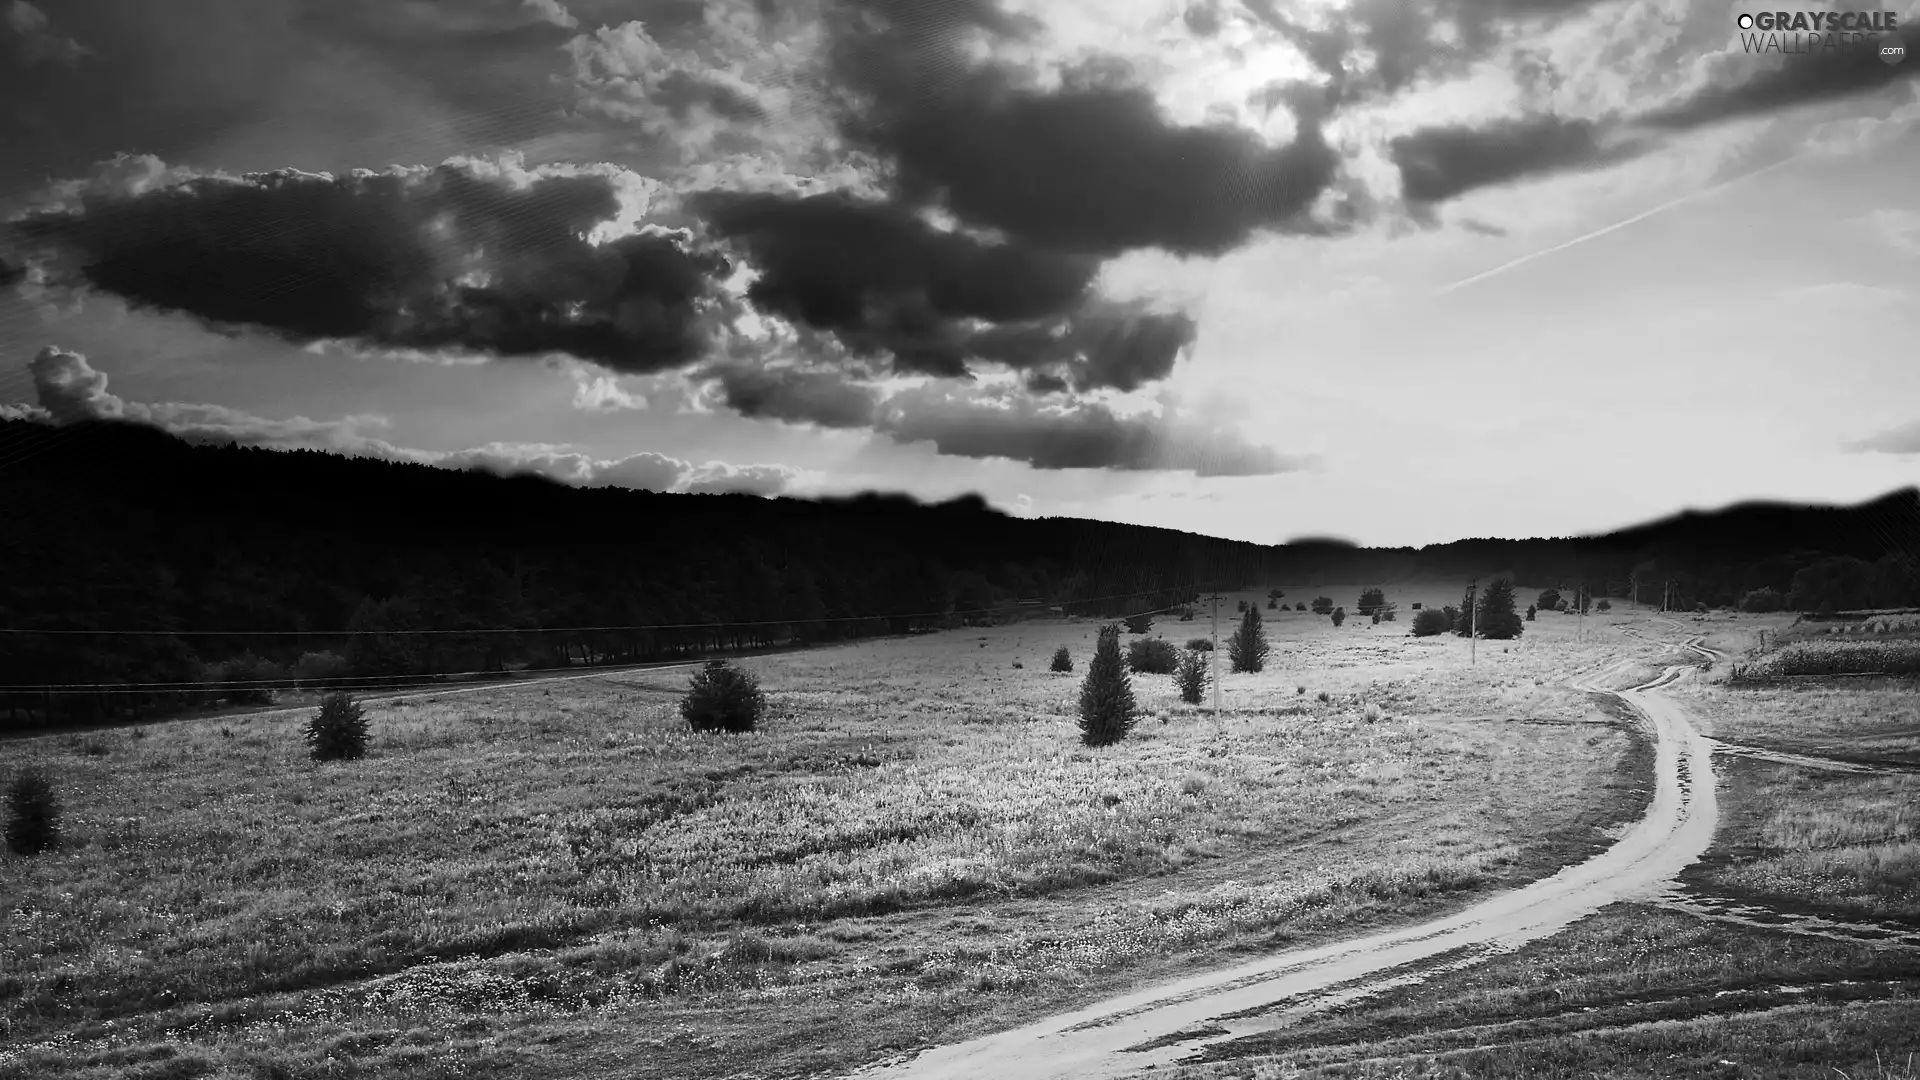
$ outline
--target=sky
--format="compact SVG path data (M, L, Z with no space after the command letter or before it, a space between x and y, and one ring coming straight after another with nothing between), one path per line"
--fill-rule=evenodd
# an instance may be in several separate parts
M106 415L156 425L190 439L302 447L649 490L807 496L883 489L937 501L973 491L1012 514L1120 520L1267 543L1330 535L1377 547L1587 533L1745 500L1855 503L1920 480L1920 56L1885 63L1879 45L1915 42L1920 4L1791 10L1883 12L1894 32L1835 48L1808 32L1742 33L1736 20L1763 5L1693 0L189 0L0 0L0 376L0 415L58 425Z

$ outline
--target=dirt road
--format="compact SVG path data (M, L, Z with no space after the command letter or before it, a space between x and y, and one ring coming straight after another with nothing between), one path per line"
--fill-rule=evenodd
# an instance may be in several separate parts
M1615 692L1598 685L1606 670L1573 680L1576 689L1612 694L1630 704L1642 718L1656 745L1655 798L1641 821L1607 851L1548 878L1484 901L1463 912L1405 929L1321 947L1276 954L1250 963L1125 995L1021 1028L923 1052L908 1060L880 1064L855 1074L863 1080L959 1080L977 1077L1017 1080L1116 1078L1178 1061L1203 1046L1287 1025L1291 1013L1367 996L1553 933L1613 902L1659 898L1675 875L1706 852L1717 820L1710 743L1696 731L1681 708L1658 689L1690 674L1693 665L1678 665L1640 686Z

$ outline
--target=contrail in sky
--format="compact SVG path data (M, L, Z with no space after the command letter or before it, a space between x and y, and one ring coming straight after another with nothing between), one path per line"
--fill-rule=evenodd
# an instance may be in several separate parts
M1566 241L1519 257L1489 269L1455 281L1436 290L1435 296L1445 295L1463 287L1488 279L1525 264L1632 225L1648 218L1718 192L1796 161L1805 155L1798 154L1658 205L1622 220Z

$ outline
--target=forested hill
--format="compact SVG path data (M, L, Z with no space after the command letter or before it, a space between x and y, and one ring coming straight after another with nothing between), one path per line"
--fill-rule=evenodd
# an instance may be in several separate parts
M1580 577L1620 596L1629 575L1675 582L1687 602L1730 603L1764 587L1803 607L1914 604L1911 554L1920 529L1920 496L1910 489L1866 507L1836 510L1753 507L1687 517L1591 540L1471 540L1423 549L1369 550L1327 541L1267 547L1151 528L1082 520L1009 518L970 498L932 507L884 495L820 501L590 489L315 452L191 445L143 425L95 422L60 427L0 421L1 629L0 648L0 687L107 683L114 693L51 696L0 689L12 716L112 712L180 705L190 694L127 692L131 683L193 683L214 673L382 677L676 656L722 649L914 631L1003 617L1023 600L1104 617L1181 603L1205 588L1272 582L1357 582L1508 571L1530 585Z

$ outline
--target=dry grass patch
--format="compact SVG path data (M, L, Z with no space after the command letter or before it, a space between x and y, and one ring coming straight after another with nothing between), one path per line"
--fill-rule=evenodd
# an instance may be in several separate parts
M31 1057L36 1076L86 1075L88 1056L167 1036L229 1067L270 1050L300 1076L344 1036L477 1025L473 1047L581 1046L547 1072L516 1056L510 1075L595 1075L596 1049L609 1035L684 1023L693 1035L607 1075L721 1075L731 1069L837 1067L907 1045L1014 1020L1138 978L1218 961L1212 951L1298 939L1453 905L1475 890L1541 875L1604 844L1602 828L1637 813L1635 742L1552 680L1632 647L1543 634L1464 671L1465 642L1335 638L1330 627L1276 634L1276 663L1264 674L1228 677L1224 718L1179 703L1170 677L1134 678L1150 720L1122 745L1096 752L1079 746L1070 716L1079 678L1046 672L1045 660L1063 643L1084 654L1093 624L1060 622L869 643L753 661L771 700L759 732L695 736L676 715L677 680L655 673L370 705L373 745L361 762L309 762L294 717L181 721L85 755L48 738L16 745L59 768L74 846L47 861L9 864L9 930L0 947L0 1029L18 1045L69 1038ZM722 1015L756 1018L751 1037L723 1037ZM434 1075L436 1063L394 1061L380 1075Z

